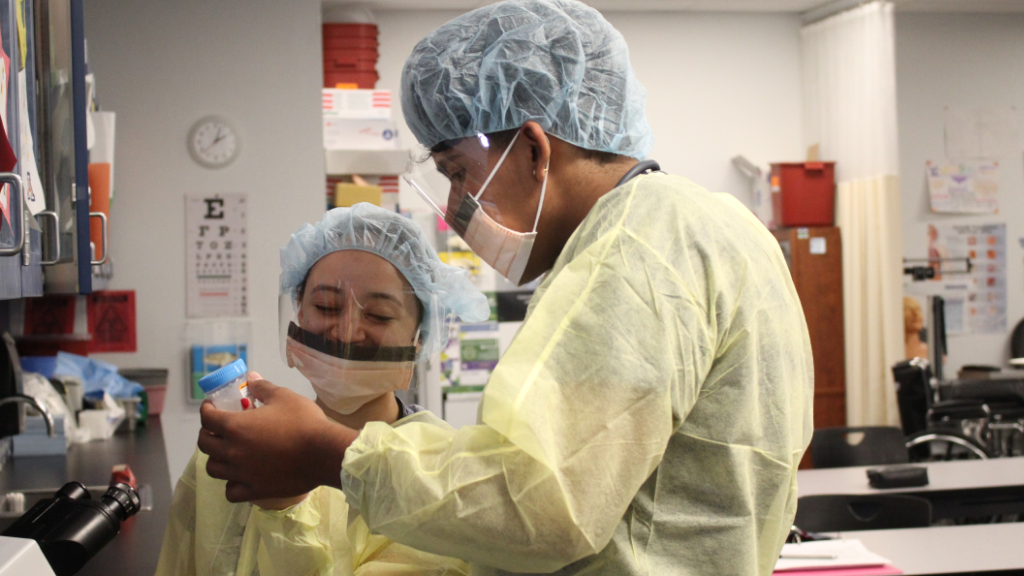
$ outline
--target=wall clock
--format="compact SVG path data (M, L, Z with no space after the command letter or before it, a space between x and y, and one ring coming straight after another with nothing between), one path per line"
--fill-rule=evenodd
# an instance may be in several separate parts
M190 154L195 161L201 165L210 168L222 168L232 163L239 156L241 144L237 131L230 121L220 116L207 116L197 121L190 130L188 138L188 147Z

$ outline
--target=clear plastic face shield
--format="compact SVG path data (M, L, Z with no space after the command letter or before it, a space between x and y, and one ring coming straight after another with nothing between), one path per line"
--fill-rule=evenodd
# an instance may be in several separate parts
M385 394L409 388L420 343L420 328L423 308L412 287L392 264L375 254L358 250L343 250L328 254L314 264L297 294L284 294L279 298L281 355L289 366L297 369L309 380L321 402L329 409L344 415L352 414L365 404Z
M505 148L493 146L486 135L480 134L444 144L439 151L431 154L432 162L413 162L403 177L412 187L484 261L515 284L519 285L535 240L547 182L546 177L541 188L540 202L531 231L521 232L508 228L502 220L497 201L502 191L491 185L519 137L519 131Z

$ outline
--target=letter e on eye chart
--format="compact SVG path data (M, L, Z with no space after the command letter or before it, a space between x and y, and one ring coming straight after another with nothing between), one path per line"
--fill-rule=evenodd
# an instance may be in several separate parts
M248 312L246 217L247 207L247 194L194 194L186 196L186 235L187 317L192 318L246 316Z

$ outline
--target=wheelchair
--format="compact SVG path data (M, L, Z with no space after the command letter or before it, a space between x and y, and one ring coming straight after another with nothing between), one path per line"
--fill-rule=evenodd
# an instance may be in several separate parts
M932 377L929 362L922 358L916 358L895 364L892 370L897 384L897 397L906 444L911 462L920 462L971 459L985 459L1002 454L1002 450L992 451L993 446L998 448L1003 437L1004 424L1001 412L998 417L994 416L992 408L982 400L973 399L939 400L937 392L932 385Z

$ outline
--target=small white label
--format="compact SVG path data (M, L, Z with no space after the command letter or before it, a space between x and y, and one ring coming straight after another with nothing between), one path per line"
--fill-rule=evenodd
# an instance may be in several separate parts
M810 239L810 253L814 255L822 255L826 253L826 238L822 237L815 237Z

